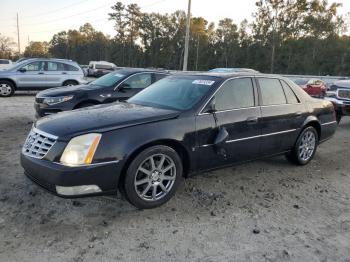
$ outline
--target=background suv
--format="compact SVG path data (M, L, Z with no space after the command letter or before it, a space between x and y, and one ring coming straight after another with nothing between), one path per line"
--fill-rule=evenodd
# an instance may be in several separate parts
M14 65L6 70L0 71L0 96L5 97L12 96L16 90L40 90L52 87L77 85L86 83L83 71L77 63L71 60L55 59L34 58L32 59L28 59Z

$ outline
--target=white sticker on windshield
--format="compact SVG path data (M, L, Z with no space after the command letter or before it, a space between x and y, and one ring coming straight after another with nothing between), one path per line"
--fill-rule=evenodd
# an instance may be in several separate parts
M214 84L215 82L216 81L208 80L195 80L191 83L193 84L204 85L210 86Z
M119 78L124 77L124 75L117 73L114 75L117 77L121 77Z

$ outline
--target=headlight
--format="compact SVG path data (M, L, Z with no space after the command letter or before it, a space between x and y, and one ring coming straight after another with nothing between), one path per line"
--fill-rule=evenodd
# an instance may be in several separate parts
M82 135L71 139L64 151L61 157L60 162L65 165L69 166L73 166L86 165L91 164L96 150L98 146L99 142L101 138L101 134L92 133L90 134Z
M64 102L71 100L74 96L72 94L71 96L67 96L53 97L44 98L43 103L45 103L49 105L52 105Z

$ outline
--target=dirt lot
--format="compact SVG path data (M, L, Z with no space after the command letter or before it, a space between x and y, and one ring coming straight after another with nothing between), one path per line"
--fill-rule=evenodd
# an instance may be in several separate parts
M350 261L350 118L343 121L339 128L335 137L320 147L314 161L306 167L298 167L291 165L281 157L256 162L205 174L187 180L172 200L164 206L153 210L139 211L118 197L103 197L68 200L54 196L35 185L24 176L19 160L21 146L32 124L34 112L32 95L18 95L8 99L0 99L0 261L186 261Z

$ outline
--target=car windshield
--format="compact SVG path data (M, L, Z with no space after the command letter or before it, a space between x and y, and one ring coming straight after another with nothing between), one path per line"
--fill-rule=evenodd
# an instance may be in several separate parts
M110 73L105 75L91 82L90 85L101 87L110 87L114 86L126 77L127 75L120 72L112 72Z
M149 106L161 107L165 108L169 108L181 111L183 110L187 110L191 108L202 99L205 94L209 91L211 87L215 82L212 78L208 79L207 77L195 76L197 77L175 77L165 78L155 83L134 96L127 101L130 103L139 104Z

